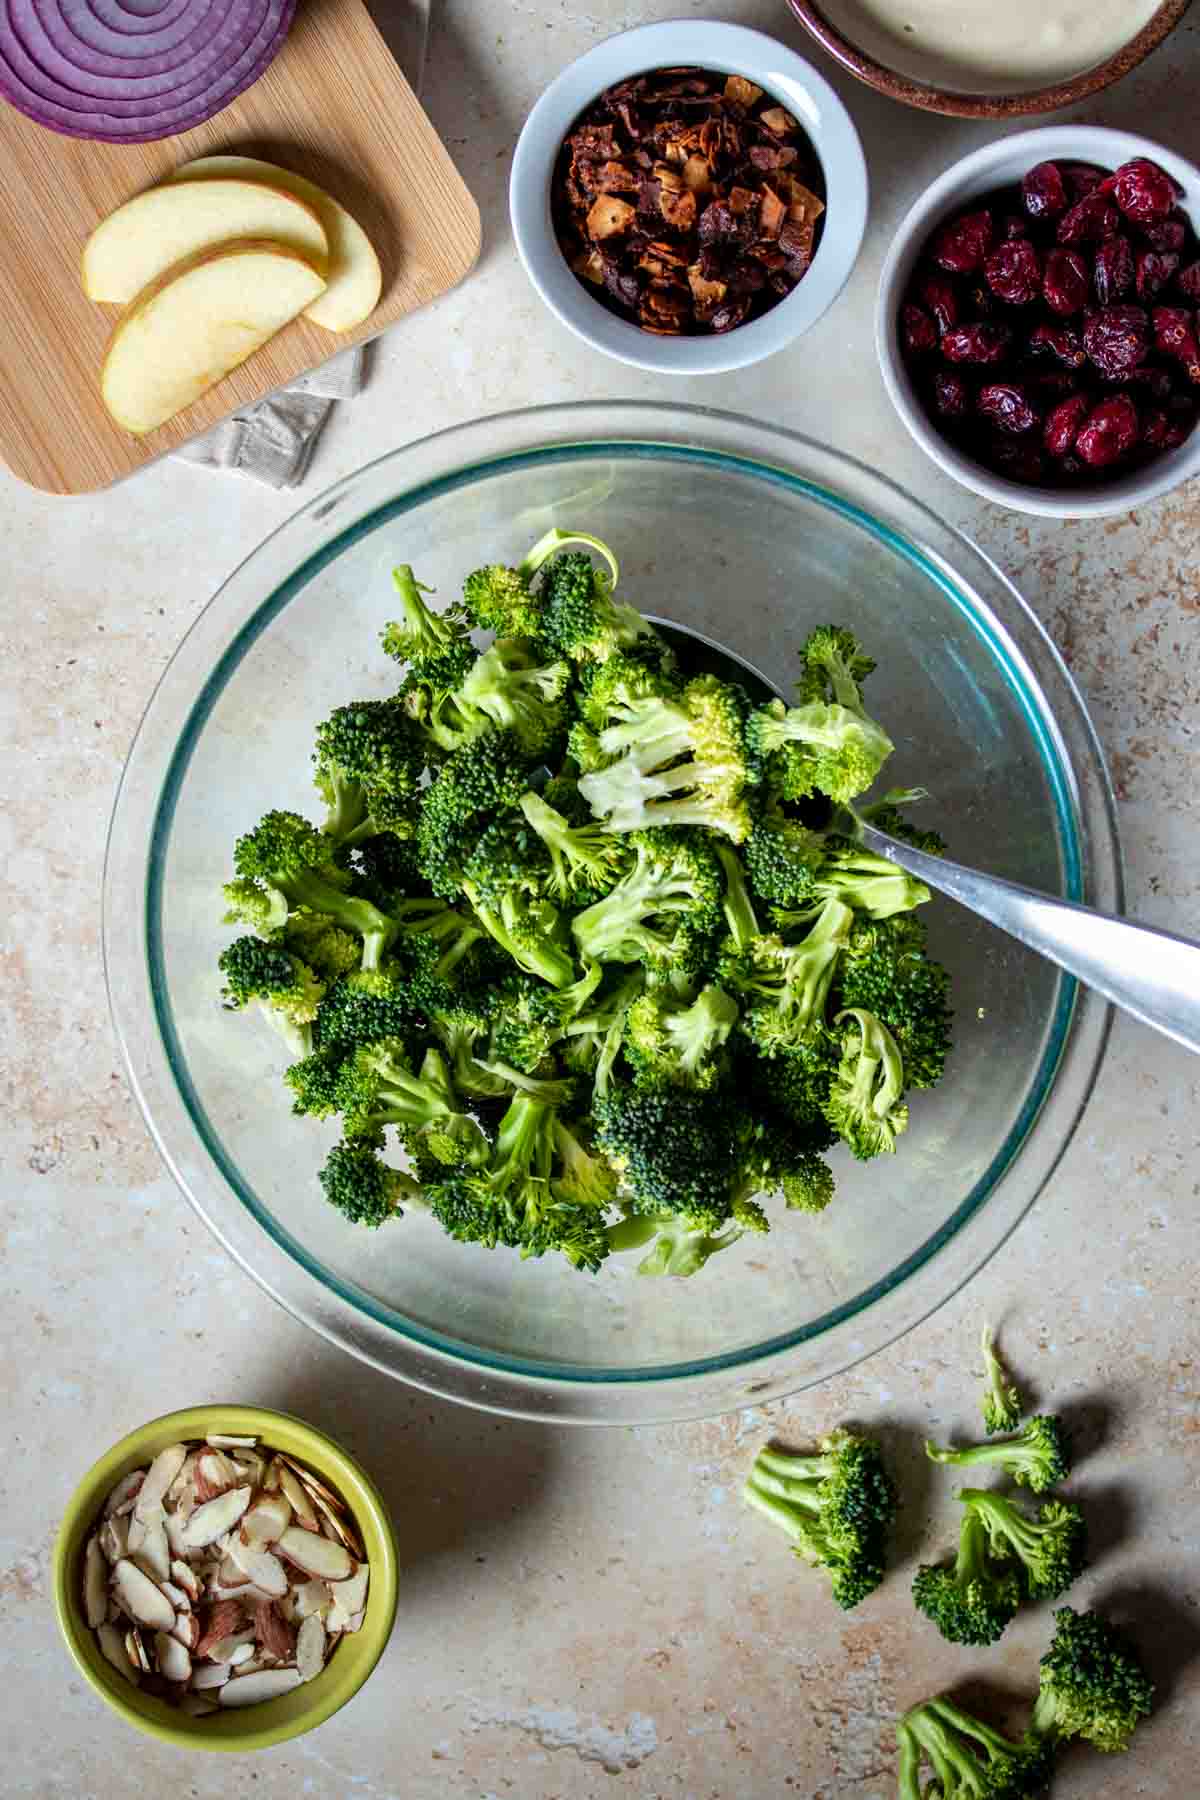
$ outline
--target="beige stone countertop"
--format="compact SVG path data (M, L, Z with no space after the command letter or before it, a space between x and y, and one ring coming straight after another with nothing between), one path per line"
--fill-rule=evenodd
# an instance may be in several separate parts
M681 1427L587 1432L514 1423L436 1403L349 1360L297 1325L234 1266L188 1208L160 1163L122 1076L106 1008L98 938L104 836L121 765L156 676L221 581L298 500L168 461L114 491L67 502L38 495L0 473L3 562L3 1028L0 1063L4 1236L0 1369L6 1453L0 1480L0 1793L23 1796L403 1800L888 1800L895 1792L892 1724L903 1707L969 1675L1016 1702L1032 1693L1050 1609L1027 1610L992 1652L957 1651L912 1612L907 1583L917 1558L953 1541L952 1481L929 1481L920 1436L975 1428L975 1335L988 1315L1041 1402L1072 1413L1083 1458L1071 1490L1091 1503L1094 1561L1071 1600L1114 1599L1135 1621L1161 1687L1162 1708L1125 1759L1071 1753L1053 1791L1063 1800L1200 1793L1200 1440L1198 1063L1145 1030L1119 1020L1095 1098L1049 1192L971 1287L905 1339L832 1383L774 1408ZM973 536L1010 573L1053 634L1089 701L1115 775L1132 914L1195 934L1200 890L1200 482L1135 514L1084 527L1025 519L972 499L921 458L890 411L872 355L874 281L894 223L925 182L994 129L916 115L833 73L864 137L874 185L870 235L848 291L810 336L769 362L689 390L591 356L544 312L519 269L508 232L504 192L514 137L530 104L561 65L602 36L649 17L714 14L771 29L831 73L779 0L520 3L444 0L436 12L427 83L428 107L483 207L486 251L469 281L379 344L369 390L334 416L305 493L422 434L493 410L574 398L686 398L771 419L826 439L879 467ZM124 1727L73 1673L52 1618L48 1569L57 1517L79 1475L115 1438L156 1413L218 1395L284 1406L334 1431L376 1474L394 1510L404 1564L397 1627L380 1669L353 1703L315 1734L250 1759L176 1755ZM845 1416L882 1422L908 1447L897 1467L907 1499L893 1578L850 1615L737 1498L750 1455L772 1430L801 1444ZM1200 8L1164 50L1078 116L1146 131L1200 161Z

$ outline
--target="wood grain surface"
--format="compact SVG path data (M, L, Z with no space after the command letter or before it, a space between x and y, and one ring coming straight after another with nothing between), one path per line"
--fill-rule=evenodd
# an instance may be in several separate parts
M71 139L42 128L0 102L0 456L20 479L49 492L67 494L104 488L352 344L372 336L455 285L474 265L480 246L479 210L360 0L302 0L291 33L277 58L259 81L207 124L152 144L114 145ZM324 186L354 213L373 239L383 267L383 290L377 311L352 333L332 334L300 318L178 417L139 440L113 424L99 398L98 372L119 309L88 302L79 283L81 245L100 218L189 159L219 152L256 155L284 164Z

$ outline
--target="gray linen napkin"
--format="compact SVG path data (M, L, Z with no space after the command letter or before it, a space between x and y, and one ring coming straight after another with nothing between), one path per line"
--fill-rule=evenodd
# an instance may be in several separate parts
M180 447L172 455L201 466L246 474L276 489L294 487L304 479L322 429L335 401L354 397L365 383L366 345L359 345L346 350L263 401L221 423L213 431Z

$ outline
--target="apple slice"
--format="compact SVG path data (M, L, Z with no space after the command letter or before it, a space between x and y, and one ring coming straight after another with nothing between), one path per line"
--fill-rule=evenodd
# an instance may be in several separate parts
M82 259L83 288L90 300L126 304L172 266L204 250L235 240L263 238L298 252L324 275L328 257L327 234L316 211L301 199L264 182L241 179L216 179L200 184L171 182L143 192L108 216L93 231L84 248Z
M212 155L189 162L176 171L172 183L211 182L218 178L237 178L268 183L302 201L316 213L325 230L329 256L326 291L305 312L306 318L335 333L352 329L365 320L378 304L383 280L378 258L365 231L341 204L305 177L266 161L234 155Z
M140 436L167 422L249 357L324 291L324 278L304 256L283 246L260 240L244 240L204 251L176 266L141 294L115 328L101 372L101 396L115 423Z

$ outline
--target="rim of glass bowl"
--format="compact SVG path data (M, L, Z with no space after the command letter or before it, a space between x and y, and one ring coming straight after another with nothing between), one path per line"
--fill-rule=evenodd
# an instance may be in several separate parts
M229 577L185 637L152 694L122 776L109 833L104 881L103 940L110 1008L130 1079L150 1131L175 1179L201 1218L259 1285L320 1335L377 1368L444 1398L511 1415L583 1423L634 1423L702 1417L776 1398L830 1377L895 1340L942 1305L995 1253L1046 1185L1074 1133L1103 1057L1112 1010L1096 996L1062 977L1043 1055L1020 1116L985 1175L930 1238L886 1278L816 1321L743 1351L643 1371L547 1365L482 1351L417 1326L326 1271L271 1221L230 1162L204 1114L178 1050L157 937L164 855L173 808L197 736L230 672L272 617L350 542L423 501L492 473L567 455L666 455L732 469L810 496L854 522L926 573L988 644L1025 713L1054 794L1070 898L1120 912L1123 888L1113 797L1101 750L1081 695L1044 629L1009 580L970 541L867 466L798 434L709 408L601 400L508 412L451 428L386 454L318 496L276 531Z

